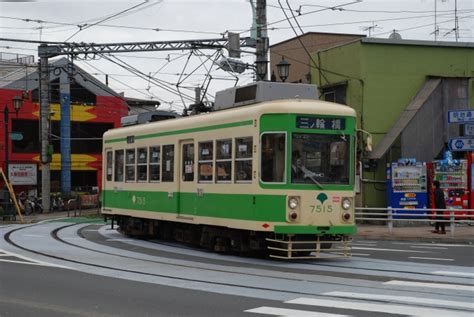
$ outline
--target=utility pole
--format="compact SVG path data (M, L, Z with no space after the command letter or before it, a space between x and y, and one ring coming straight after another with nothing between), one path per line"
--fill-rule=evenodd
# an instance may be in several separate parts
M268 43L267 28L266 5L266 0L257 0L256 13L256 25L257 29L256 36L257 34L256 51L256 65L257 75L256 77L260 80L266 80L267 76L268 54Z
M48 57L40 57L40 109L41 143L42 183L41 191L43 212L50 212L50 163L51 159L49 151L50 145L50 121L49 123L50 115L49 92L49 72Z
M72 60L66 64L68 65L61 69L60 78L60 142L61 164L61 174L60 189L63 196L69 196L71 191L71 139L70 141L71 133L71 114L70 116L71 108L70 102L71 103L70 80L73 75L73 67Z

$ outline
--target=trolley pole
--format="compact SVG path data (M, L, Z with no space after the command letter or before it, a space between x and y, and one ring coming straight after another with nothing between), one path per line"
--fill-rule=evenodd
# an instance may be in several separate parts
M40 130L41 142L42 184L42 200L43 212L48 213L50 210L50 162L51 160L49 150L50 145L49 140L50 123L49 120L50 113L49 94L49 80L48 57L40 57L40 118L41 132Z

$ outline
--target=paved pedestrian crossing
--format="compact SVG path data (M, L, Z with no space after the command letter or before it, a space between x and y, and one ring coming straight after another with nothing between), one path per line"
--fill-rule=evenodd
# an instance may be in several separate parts
M318 317L363 316L370 314L378 316L382 314L419 317L474 317L474 304L471 299L474 292L474 286L436 283L407 282L394 280L382 284L397 287L421 288L431 290L435 288L446 291L455 290L464 292L467 296L462 296L458 298L451 296L447 299L423 297L416 297L390 294L390 290L375 293L366 293L335 291L322 293L316 297L301 297L284 301L280 307L263 306L245 310L248 313L272 316L304 317L311 316Z

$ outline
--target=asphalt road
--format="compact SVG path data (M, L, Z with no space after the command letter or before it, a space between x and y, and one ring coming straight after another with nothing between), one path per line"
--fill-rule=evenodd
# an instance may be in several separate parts
M106 227L96 225L61 223L38 224L28 227L15 226L0 228L0 316L133 316L304 316L328 317L349 316L387 316L472 317L474 313L473 297L474 293L473 245L369 240L354 241L354 257L349 260L290 262L273 261L266 259L244 258L231 255L225 256L172 244L129 239Z

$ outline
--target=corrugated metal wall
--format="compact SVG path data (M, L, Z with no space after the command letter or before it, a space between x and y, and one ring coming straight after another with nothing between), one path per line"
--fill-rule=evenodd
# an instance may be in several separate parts
M449 139L459 136L459 124L447 124L447 110L467 109L469 104L468 96L469 82L467 78L443 78L442 82L432 94L403 131L401 135L401 147L402 157L412 157L420 161L430 162L441 153Z

